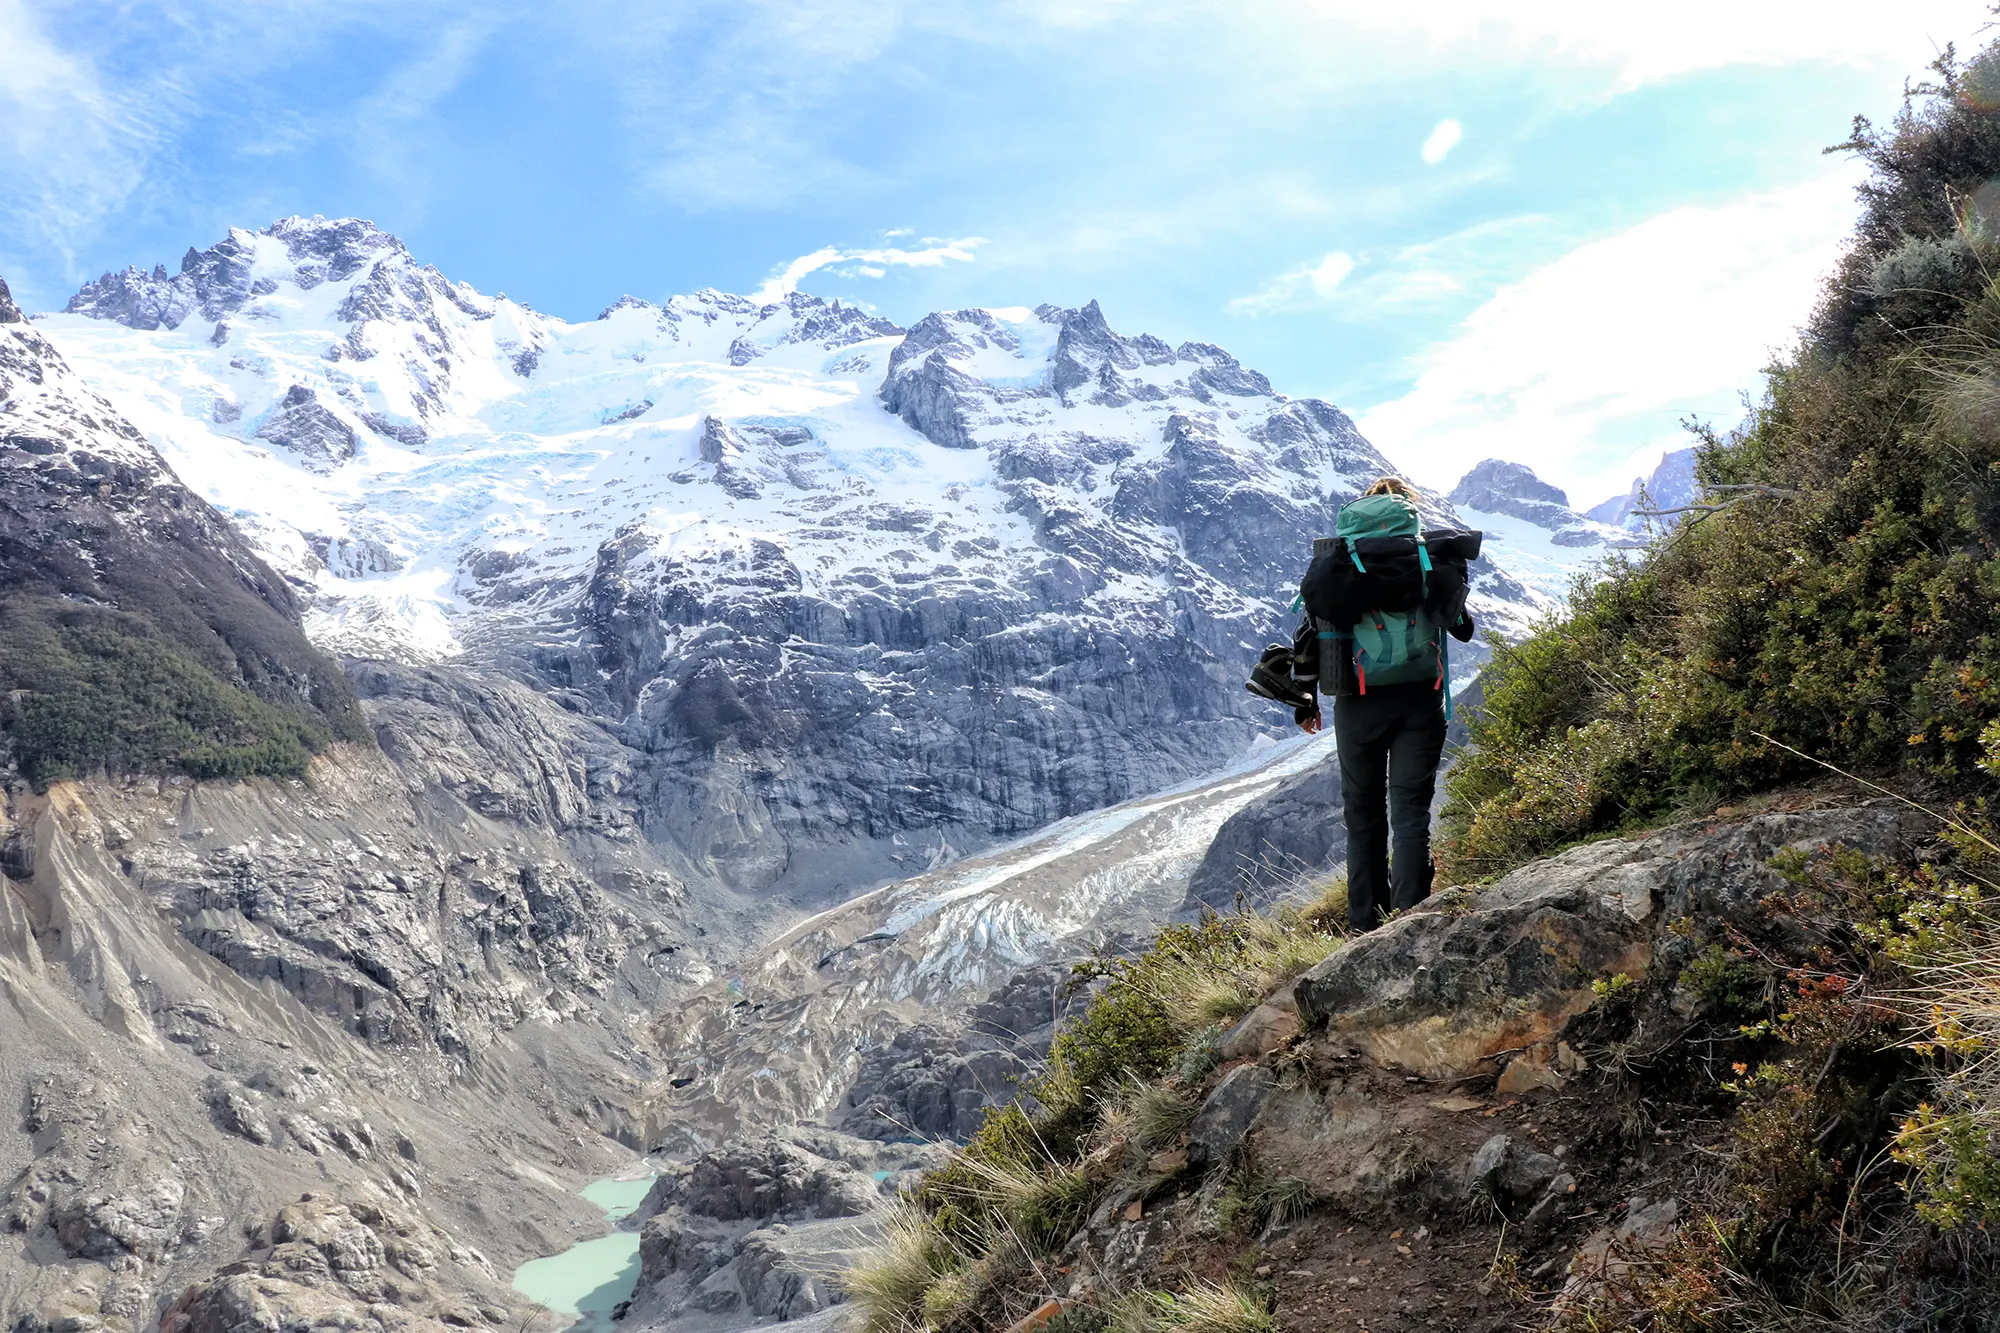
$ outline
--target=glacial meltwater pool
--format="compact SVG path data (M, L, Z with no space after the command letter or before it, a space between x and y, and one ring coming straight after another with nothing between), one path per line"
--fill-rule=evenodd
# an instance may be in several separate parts
M613 1308L633 1295L639 1274L639 1233L615 1230L611 1234L579 1243L558 1254L528 1262L514 1271L512 1288L558 1314L574 1316L571 1328L586 1333L611 1333ZM631 1179L606 1178L590 1183L580 1194L603 1210L607 1221L615 1222L634 1214L654 1181L650 1174Z

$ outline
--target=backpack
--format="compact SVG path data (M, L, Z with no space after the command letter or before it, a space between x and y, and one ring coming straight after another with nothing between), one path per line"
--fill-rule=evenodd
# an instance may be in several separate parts
M1350 502L1338 513L1336 537L1315 540L1313 560L1301 584L1300 599L1316 625L1323 652L1330 644L1335 648L1333 664L1343 678L1351 669L1355 692L1366 694L1369 687L1426 681L1449 697L1448 647L1442 630L1459 619L1469 588L1468 561L1477 558L1482 534L1447 530L1423 531L1417 507L1404 496L1374 494Z

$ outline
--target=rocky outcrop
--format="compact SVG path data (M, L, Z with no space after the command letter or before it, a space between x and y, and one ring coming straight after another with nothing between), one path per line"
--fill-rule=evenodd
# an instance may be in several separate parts
M1346 839L1338 763L1331 760L1291 779L1222 823L1191 879L1182 912L1197 913L1204 908L1226 913L1242 905L1262 909L1286 889L1308 885L1332 871L1346 856Z
M466 1248L404 1209L372 1201L344 1202L323 1193L308 1193L281 1209L259 1236L251 1254L185 1290L160 1318L160 1333L247 1333L251 1330L338 1327L392 1327L414 1333L508 1327L522 1317L520 1297L508 1289L503 1276L478 1251Z
M1179 1283L1188 1263L1253 1271L1284 1327L1395 1327L1420 1321L1480 1330L1520 1327L1523 1316L1631 1299L1616 1284L1661 1262L1691 1210L1680 1201L1713 1190L1714 1163L1733 1143L1719 1120L1705 1051L1751 1031L1689 990L1688 967L1708 940L1750 940L1780 958L1809 956L1826 938L1797 893L1799 869L1849 851L1905 859L1929 839L1933 825L1888 805L1788 810L1696 822L1587 846L1523 868L1488 888L1453 890L1339 949L1222 1034L1205 1065L1185 1060L1150 1094L1186 1128L1164 1142L1113 1125L1078 1164L1095 1189L1087 1219L1043 1268L980 1307L1029 1309L1045 1292L1098 1309L1122 1292ZM1497 1281L1496 1253L1522 1285Z
M1343 948L1300 978L1294 991L1302 1019L1375 1060L1435 1078L1474 1073L1503 1052L1522 1051L1525 1059L1549 1063L1535 1052L1593 1002L1592 982L1645 971L1659 951L1676 947L1664 923L1693 914L1708 919L1744 918L1783 883L1768 861L1787 846L1811 852L1833 843L1884 854L1908 836L1909 818L1894 810L1867 808L1766 815L1735 824L1679 826L1648 837L1595 843L1517 870L1487 889L1459 889Z
M315 390L302 385L292 385L257 431L257 437L288 449L316 471L329 471L354 455L357 437L353 427L318 402Z
M863 1138L965 1141L978 1131L991 1107L1011 1099L1020 1079L1030 1074L1047 1054L1058 1023L1082 1010L1088 999L1088 990L1069 985L1071 967L1065 963L1023 969L990 997L974 1003L954 1023L926 1022L897 1029L887 1041L864 1052L838 1117L839 1128Z
M659 1177L641 1209L639 1285L623 1320L629 1329L669 1328L705 1316L732 1315L744 1320L794 1320L838 1304L843 1295L834 1276L878 1235L878 1214L895 1185L915 1166L936 1161L936 1150L882 1147L820 1130L792 1136L769 1135L732 1140Z

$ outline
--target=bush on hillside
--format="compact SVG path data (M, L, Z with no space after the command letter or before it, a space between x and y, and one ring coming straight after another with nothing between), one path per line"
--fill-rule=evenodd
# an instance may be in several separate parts
M228 678L189 647L159 632L146 618L109 608L30 597L0 599L0 718L18 768L35 787L105 769L118 772L178 771L200 778L303 774L312 756L335 740L334 723L306 698L290 703L268 701Z
M2000 83L2000 54L1991 49L1962 69L1948 52L1886 133L1859 120L1849 144L1872 168L1858 231L1795 352L1771 373L1766 397L1744 429L1726 440L1705 433L1697 463L1707 502L1639 560L1608 565L1604 581L1576 590L1566 615L1495 655L1472 731L1475 748L1451 773L1441 858L1447 879L1485 879L1563 845L1816 773L1809 756L1953 797L1975 795L1991 781L1978 765L1982 737L2000 733L2000 185L2000 122L1986 94Z

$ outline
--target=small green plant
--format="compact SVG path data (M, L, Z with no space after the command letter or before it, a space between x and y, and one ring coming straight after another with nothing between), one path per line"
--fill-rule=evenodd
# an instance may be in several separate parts
M1221 1062L1221 1044L1227 1030L1218 1024L1204 1029L1188 1042L1172 1072L1173 1080L1182 1087L1195 1087L1211 1074Z
M1600 1007L1608 1007L1630 998L1630 994L1637 983L1633 977L1623 972L1607 977L1594 979L1591 984L1594 1004Z
M1717 943L1711 945L1684 968L1679 976L1679 984L1698 997L1706 1008L1720 1017L1749 1017L1764 1009L1772 979L1771 970L1738 952Z

